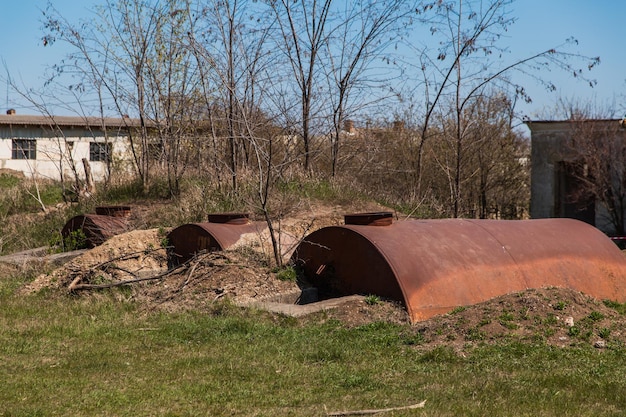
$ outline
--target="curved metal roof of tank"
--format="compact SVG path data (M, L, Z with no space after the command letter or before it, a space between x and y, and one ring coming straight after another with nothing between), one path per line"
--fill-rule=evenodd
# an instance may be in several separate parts
M626 259L617 246L604 234L592 226L574 219L493 220L443 219L439 220L411 220L395 222L389 226L347 225L323 228L307 236L295 251L292 259L302 267L308 280L314 285L344 295L348 293L375 294L403 301L413 322L449 311L456 307L474 304L502 295L532 288L553 287L571 288L597 298L626 302Z

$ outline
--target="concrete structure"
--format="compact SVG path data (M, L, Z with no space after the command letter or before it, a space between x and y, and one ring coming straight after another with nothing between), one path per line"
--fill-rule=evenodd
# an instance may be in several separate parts
M572 197L580 187L580 173L574 170L585 169L586 165L579 160L580 156L572 145L572 140L575 135L610 135L615 137L606 139L624 138L625 130L619 128L622 121L618 119L596 119L579 121L568 120L564 121L526 121L531 133L531 190L530 217L534 219L562 217L578 219L595 226L606 233L613 234L613 226L608 220L605 208L592 198L584 201Z
M8 110L5 115L0 115L0 169L8 169L24 173L26 176L58 180L62 178L74 178L73 165L79 177L84 178L83 158L89 162L93 179L97 181L106 178L108 163L115 163L124 170L124 165L129 165L129 147L128 132L139 125L136 119L120 118L17 115L14 110Z

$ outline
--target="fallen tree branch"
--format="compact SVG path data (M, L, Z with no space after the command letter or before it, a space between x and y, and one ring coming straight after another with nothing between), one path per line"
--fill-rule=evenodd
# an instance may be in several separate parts
M183 263L155 276L118 281L104 284L80 284L85 275L80 275L75 278L68 287L69 292L80 290L97 289L104 289L122 286L140 282L160 279L170 274L175 271L192 265L190 272L178 291L179 292L188 284L198 264L215 268L236 267L241 268L250 266L248 265L231 263L219 264L213 263L214 260L219 259L230 261L228 257L215 251L204 256L195 256ZM126 254L100 263L90 268L89 273L98 270L105 270L109 268L120 270L136 277L134 273L123 268L111 264L116 261L128 259L141 253L145 253L148 251L138 251L131 254Z
M137 276L133 272L115 265L110 265L117 261L121 261L139 258L140 254L146 255L150 253L160 251L168 248L153 248L120 255L97 264L90 267L88 272L90 273L99 270L105 271L110 268L113 268L127 273L132 276ZM74 273L79 275L69 284L68 289L71 292L80 289L98 288L97 286L92 284L79 284L85 276L85 274L80 274L80 269L75 267ZM181 266L188 264L184 263L175 268L167 271L166 274L177 269ZM160 276L148 278L151 279L159 279L162 275L161 273ZM106 286L102 288L109 288L111 284L101 284ZM114 286L125 285L126 284L116 283L116 285L111 285Z
M157 275L149 277L139 278L128 280L120 281L104 284L80 284L78 283L82 277L78 277L72 282L68 288L69 291L72 291L88 289L103 289L110 288L127 285L140 282L152 280L156 280L164 277L177 270L187 266L188 263L184 263Z
M182 292L183 290L187 285L189 283L198 264L199 263L194 263L190 269L189 273L187 275L185 280L179 287L177 291L178 292Z
M325 414L328 416L336 416L334 417L343 416L368 415L382 413L386 412L403 410L423 408L425 407L426 400L419 403L407 406L389 408L381 409L372 409L360 410L348 411L332 412Z
M146 255L153 252L157 252L166 249L166 248L159 247L159 248L146 249L125 254L112 258L97 264L90 267L91 270L101 269L105 266L113 262L139 258L140 255L142 254Z
M71 292L79 283L82 279L83 277L82 275L78 275L75 279L74 278L68 287L68 290Z
M108 265L105 269L107 273L109 269L113 270L117 270L125 273L136 278L137 278L137 273L125 268L120 267L115 265Z

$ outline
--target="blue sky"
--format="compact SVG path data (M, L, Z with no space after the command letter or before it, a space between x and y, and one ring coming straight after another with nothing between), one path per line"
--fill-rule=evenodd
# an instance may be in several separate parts
M517 0L513 5L512 13L518 20L508 34L512 59L521 58L560 44L571 35L579 40L579 45L574 51L591 56L600 56L601 64L589 74L597 80L599 85L592 89L585 84L556 71L544 75L553 81L559 89L556 93L546 93L542 87L531 82L524 85L533 98L533 103L520 106L519 110L533 119L545 117L555 106L559 98L576 101L592 100L598 108L614 110L616 118L626 113L626 48L623 44L626 39L626 8L620 5L623 0ZM3 79L6 65L12 77L27 87L40 87L43 83L42 74L46 66L57 63L65 54L60 45L44 48L41 41L41 10L45 9L47 0L21 0L5 5L0 16L0 30L2 34L0 45L0 60L4 63L0 69ZM99 0L51 0L55 7L72 22L89 16L89 8ZM15 108L20 113L33 113L18 96L7 92L6 83L0 82L0 108Z
M526 85L534 100L532 104L523 108L530 117L535 113L544 113L543 108L552 109L559 97L574 100L592 100L598 107L615 109L616 117L622 117L626 108L626 49L622 46L626 38L626 26L624 21L626 9L623 0L517 0L513 6L513 15L519 19L511 31L511 50L516 56L523 57L546 48L558 45L571 35L580 42L575 50L584 55L593 56L600 56L601 64L588 74L599 82L595 88L590 88L584 83L557 72L545 75L552 79L559 88L556 93L546 94L541 87L530 83Z

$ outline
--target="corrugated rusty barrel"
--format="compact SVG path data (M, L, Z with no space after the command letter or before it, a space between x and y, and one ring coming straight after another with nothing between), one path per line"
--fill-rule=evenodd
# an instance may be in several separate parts
M185 262L198 253L224 250L234 245L244 234L253 233L258 233L264 228L264 224L250 221L247 213L217 213L208 215L209 222L184 224L174 229L167 235L168 247L168 263L172 266Z
M626 258L609 238L591 225L572 219L544 219L511 221L491 220L443 219L439 220L405 220L386 225L349 224L323 228L307 236L294 252L291 260L301 266L308 281L319 290L321 297L355 294L374 294L404 302L412 321L419 321L451 310L455 307L474 304L502 295L527 289L555 286L574 289L600 299L626 302ZM348 223L354 223L346 216Z
M92 248L101 244L113 236L128 231L129 224L125 218L105 215L93 214L83 214L71 218L63 227L61 232L64 242L75 233L80 231L84 236L85 240L84 245L80 245L81 247Z

